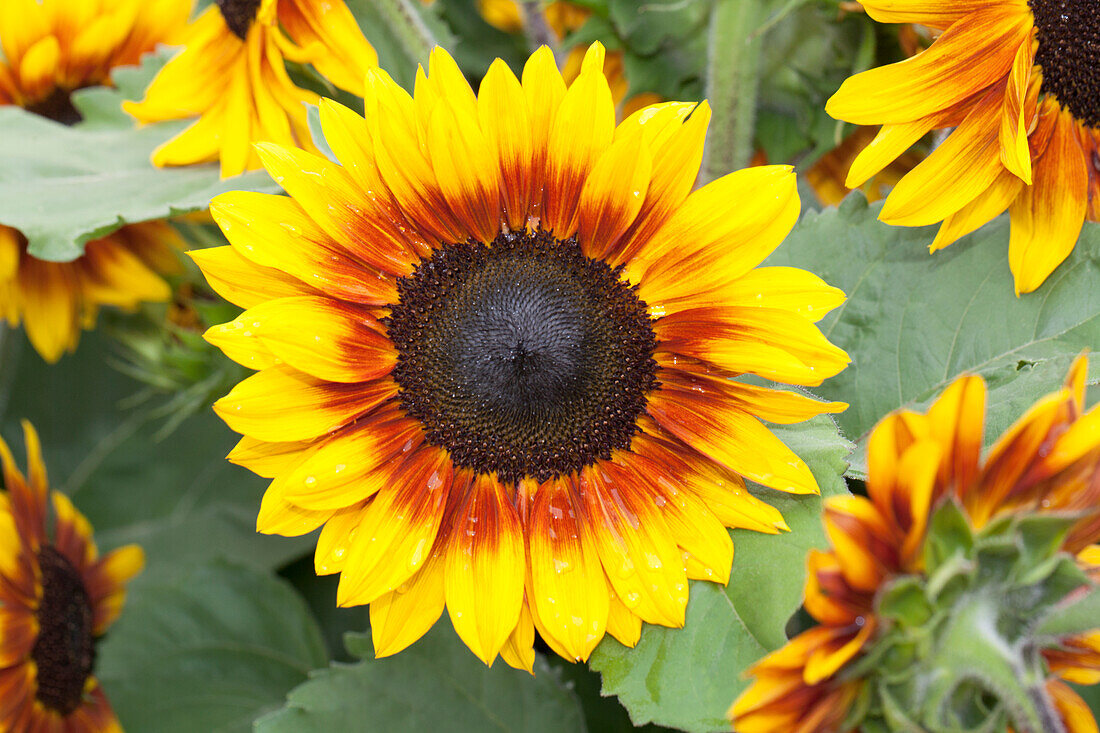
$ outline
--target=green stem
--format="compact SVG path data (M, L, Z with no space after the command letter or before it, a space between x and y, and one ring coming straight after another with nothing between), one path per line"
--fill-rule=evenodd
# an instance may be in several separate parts
M710 18L706 78L706 94L713 111L701 174L704 183L747 165L752 158L762 40L763 34L757 32L767 15L766 0L715 0Z
M543 11L541 0L521 0L520 5L522 11L525 34L532 51L544 45L549 47L557 57L558 49L558 39L556 34L550 26Z
M431 51L438 44L434 35L425 23L420 13L410 0L373 0L376 9L382 15L387 27L395 36L412 59L426 65Z

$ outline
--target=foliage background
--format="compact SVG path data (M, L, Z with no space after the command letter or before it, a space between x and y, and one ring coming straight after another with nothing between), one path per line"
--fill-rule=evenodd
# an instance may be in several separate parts
M104 313L99 332L85 335L77 354L47 369L17 330L0 339L1 432L13 447L20 445L19 419L29 418L40 431L53 485L70 495L95 526L102 550L137 541L147 549L149 567L133 582L127 609L100 648L98 673L127 731L150 731L528 731L717 730L725 727L724 711L746 683L740 674L749 663L782 644L797 624L807 548L824 545L819 498L799 499L756 489L783 512L793 532L774 537L733 530L737 557L728 587L695 582L684 630L646 627L634 651L607 638L587 665L574 665L540 652L533 677L499 664L488 670L457 640L445 617L427 637L393 659L373 660L366 608L336 609L334 581L311 573L312 539L257 536L253 522L266 481L222 460L237 439L206 407L241 377L241 370L204 347L194 331L168 320L169 308L148 306L136 318ZM924 406L960 372L979 372L991 386L987 436L998 434L1040 395L1058 387L1073 356L1100 340L1100 230L1088 224L1075 252L1035 294L1016 299L1007 265L1007 222L999 219L931 258L926 252L933 230L892 228L876 221L877 207L855 192L838 208L820 209L810 186L802 179L803 217L769 263L803 266L848 293L849 301L821 323L824 333L853 356L852 366L814 393L853 404L835 421L827 417L775 430L811 467L826 496L861 489L869 428L892 409ZM829 0L739 0L754 11L739 37L715 36L716 7L708 0L583 0L592 17L562 45L598 40L622 52L630 88L680 100L711 96L717 110L710 145L753 97L750 143L758 158L795 164L802 173L849 132L823 113L824 101L848 74L901 55L895 33ZM169 52L164 50L140 68L117 71L115 89L87 89L76 96L86 121L69 129L9 106L0 110L0 220L27 233L32 253L46 259L71 259L90 240L129 222L202 211L211 196L228 189L279 190L262 172L220 182L215 166L157 171L147 165L149 151L181 128L173 123L137 129L117 108L121 99L137 97ZM472 0L439 0L417 11L475 84L494 56L504 57L518 72L527 54L527 40L486 25ZM348 0L384 66L409 88L423 41L394 26L383 1ZM192 269L177 282L176 304L207 325L233 317ZM751 54L752 77L717 89L714 77L733 44ZM221 244L216 228L193 218L177 225L192 247Z

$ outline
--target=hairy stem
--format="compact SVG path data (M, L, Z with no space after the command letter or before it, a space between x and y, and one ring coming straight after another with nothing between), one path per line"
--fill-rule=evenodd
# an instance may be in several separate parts
M425 23L420 13L410 0L373 0L375 7L385 21L388 29L393 33L410 57L426 65L431 51L438 43L433 33Z
M761 50L763 33L757 33L767 15L767 0L715 0L710 19L706 76L706 95L710 102L713 112L701 174L704 183L747 165L752 157Z

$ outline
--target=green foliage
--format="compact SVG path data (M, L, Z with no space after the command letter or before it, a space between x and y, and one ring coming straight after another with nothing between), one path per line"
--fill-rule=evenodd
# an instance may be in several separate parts
M97 673L124 727L130 731L237 733L250 731L253 718L279 706L287 690L306 679L308 671L328 661L317 625L299 595L285 582L240 565L217 561L203 564L181 566L174 576L148 571L132 583L126 610L99 648Z
M883 417L896 408L923 409L962 372L984 376L989 389L986 429L987 442L999 435L1038 398L1060 387L1072 361L1086 346L1100 344L1100 290L1094 286L1100 276L1100 227L1087 225L1074 252L1037 292L1016 298L1007 262L1008 222L1005 216L944 250L929 256L927 249L935 228L892 227L875 220L880 206L868 206L862 196L855 193L838 209L807 213L767 264L802 266L848 294L848 301L821 322L822 332L851 355L853 364L816 390L823 397L848 401L852 406L837 418L843 432L858 443L850 473L864 478L866 441L870 429Z
M740 530L731 530L736 551L729 585L693 581L684 629L674 629L645 625L638 645L632 651L609 637L600 644L589 663L604 676L604 694L617 694L636 724L651 722L692 731L711 731L726 726L725 711L747 683L739 673L765 653L785 644L784 625L801 604L807 550L826 544L820 520L822 500L817 496L792 496L760 488L756 493L781 511L792 531L774 536ZM850 444L840 436L831 418L817 417L803 425L774 427L774 432L807 462L826 497L847 492L842 478Z
M303 733L341 731L393 733L429 731L525 733L565 733L586 731L583 716L576 695L562 686L543 658L537 656L534 677L499 662L489 669L468 651L445 618L421 640L394 657L372 661L373 648L368 634L348 634L345 638L349 652L365 661L354 664L340 664L312 673L310 681L292 691L284 708L256 722L255 733Z
M279 191L264 172L253 172L222 181L217 164L157 169L148 161L153 149L184 129L190 123L182 121L140 127L119 108L124 99L140 98L145 84L164 62L164 58L150 57L141 69L127 69L114 74L120 89L95 88L79 92L73 97L85 120L70 128L12 106L0 107L0 214L0 223L19 229L29 240L29 251L42 260L67 261L80 257L87 242L106 235L123 225L204 210L213 196L228 190Z

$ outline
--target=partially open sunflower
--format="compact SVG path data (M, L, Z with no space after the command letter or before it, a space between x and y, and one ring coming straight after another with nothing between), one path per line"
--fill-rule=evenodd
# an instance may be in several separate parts
M6 491L0 494L0 729L14 733L38 731L64 731L68 733L121 733L121 728L94 673L95 649L98 639L117 618L125 601L125 583L142 569L145 557L139 545L129 545L100 556L93 540L91 525L64 494L50 491L37 435L30 423L23 422L29 469L26 478L19 470L6 443L0 439L0 454ZM51 503L56 521L46 522Z
M1051 607L1068 606L1086 590L1088 583L1049 582L1060 553L1067 564L1073 555L1095 582L1100 568L1100 524L1100 408L1084 409L1087 360L1082 356L1073 363L1063 388L1038 400L982 457L986 387L981 377L966 374L953 382L925 413L900 410L877 424L869 437L867 496L829 497L823 521L831 547L809 552L804 607L817 623L748 669L753 681L728 711L737 733L832 733L891 730L1005 730L1005 717L1016 729L1094 733L1098 727L1088 706L1066 682L1091 685L1100 682L1100 628L1077 634L1034 631ZM1030 681L1032 702L1051 714L1043 726L1027 725L1024 700L1001 700L990 692L1005 689L991 656L975 655L989 666L947 683L965 665L936 663L951 654L951 628L977 609L977 641L993 647L1017 665L1013 672ZM944 547L972 532L983 544L970 555L950 557ZM936 721L944 712L970 708L979 713L960 728ZM1055 523L1062 528L1038 553L1035 527ZM945 504L958 502L956 525L940 521ZM912 611L917 623L908 625L898 606ZM1015 552L1023 562L1010 562Z
M855 189L933 129L954 128L943 143L895 186L879 216L887 223L914 227L943 221L931 250L942 249L1008 209L1011 219L1009 262L1018 294L1036 290L1073 249L1085 220L1100 221L1100 4L1093 0L860 0L870 16L881 22L922 24L942 32L929 49L903 62L861 73L847 80L826 106L832 116L858 124L882 124L878 137L852 164L846 185Z
M260 531L295 536L322 527L315 555L318 573L340 573L339 605L369 604L376 654L392 655L422 636L446 608L461 639L488 664L500 653L510 665L531 669L535 628L553 649L569 659L586 659L606 632L633 646L643 621L677 627L684 619L689 577L727 582L734 550L726 526L774 533L786 528L780 513L745 491L744 476L781 491L811 494L819 489L806 464L759 422L797 422L846 406L730 379L748 373L795 385L815 385L844 368L849 357L825 339L813 323L843 301L843 294L801 269L755 266L779 244L800 213L793 171L783 165L736 172L692 193L709 116L707 104L668 103L641 110L616 127L601 45L594 44L576 81L567 88L547 48L532 55L519 81L501 60L492 64L476 97L449 54L436 48L412 98L379 69L368 74L366 119L331 101L321 105L323 131L340 164L300 150L259 145L264 165L291 197L232 192L216 198L211 208L232 246L192 253L214 288L247 311L206 335L230 357L259 371L214 406L242 439L229 459L272 479L257 520Z

